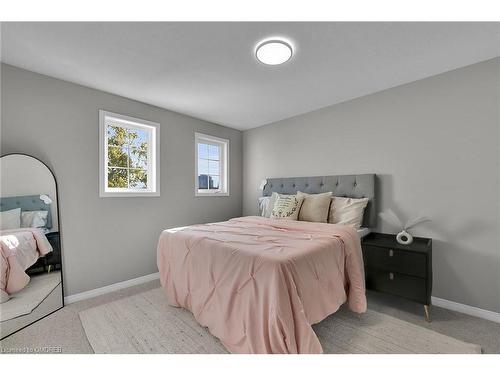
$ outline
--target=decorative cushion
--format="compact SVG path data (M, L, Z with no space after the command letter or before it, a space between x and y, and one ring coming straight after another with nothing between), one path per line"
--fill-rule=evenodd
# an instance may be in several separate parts
M320 222L326 223L328 219L328 214L330 207L332 195L332 192L328 192L319 194L309 194L298 191L296 194L304 199L300 210L298 219L301 221Z
M296 220L298 219L299 212L304 198L297 195L287 195L277 194L277 198L274 204L273 209L271 214L271 218L279 219Z
M29 227L34 228L43 228L47 226L48 211L25 211L21 213L21 227L25 228Z
M0 229L4 230L5 229L16 229L20 228L20 226L21 208L16 208L11 210L0 212Z
M359 230L363 220L364 211L370 198L360 198L362 199L332 196L328 223L350 225Z

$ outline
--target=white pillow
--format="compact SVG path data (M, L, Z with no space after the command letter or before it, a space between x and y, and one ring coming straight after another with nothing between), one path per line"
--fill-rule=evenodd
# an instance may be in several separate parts
M258 202L259 200L259 210L260 216L265 217L266 215L266 211L269 204L270 197L269 196L267 197L259 197Z
M277 194L277 198L274 204L273 209L271 214L271 218L279 219L296 220L298 219L299 212L304 199L303 196L293 195L287 195Z
M271 217L271 214L274 207L275 202L278 196L277 192L273 192L271 196L265 197L260 197L259 199L259 203L260 215L267 218Z
M350 225L357 229L359 229L362 223L364 212L369 200L368 198L361 198L361 199L333 196L331 203L328 223Z
M20 228L20 224L21 210L20 208L16 208L11 210L0 212L0 229L4 230L5 229L16 229Z
M25 228L29 227L34 228L42 228L47 226L48 211L25 211L21 213L21 227Z

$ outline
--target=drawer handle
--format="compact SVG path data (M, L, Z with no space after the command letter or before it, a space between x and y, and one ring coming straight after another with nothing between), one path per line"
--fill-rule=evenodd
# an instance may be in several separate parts
M389 251L389 257L393 257L394 255L394 251L395 250L391 249Z
M391 271L389 274L389 278L391 281L394 280L394 275Z

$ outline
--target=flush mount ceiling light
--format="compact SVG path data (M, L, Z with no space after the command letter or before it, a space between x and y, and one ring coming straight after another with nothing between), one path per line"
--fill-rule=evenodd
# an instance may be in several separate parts
M257 46L255 53L257 59L261 62L268 65L279 65L284 63L291 59L293 52L291 44L281 39L271 39L260 42Z

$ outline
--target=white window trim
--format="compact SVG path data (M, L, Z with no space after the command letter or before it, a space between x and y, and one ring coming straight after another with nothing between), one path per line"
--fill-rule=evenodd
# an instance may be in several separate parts
M196 197L216 197L214 196L222 197L230 195L229 184L229 140L201 133L196 132L195 135L195 194ZM220 182L225 187L225 191L205 189L199 190L198 169L198 142L206 143L221 146L221 169Z
M121 115L103 110L99 110L99 197L156 197L160 196L160 124L142 119ZM107 150L108 146L106 140L106 126L105 121L109 116L123 122L128 123L135 127L145 127L152 128L152 135L151 146L149 150L148 161L148 176L152 177L152 186L154 186L154 190L128 189L107 188Z

